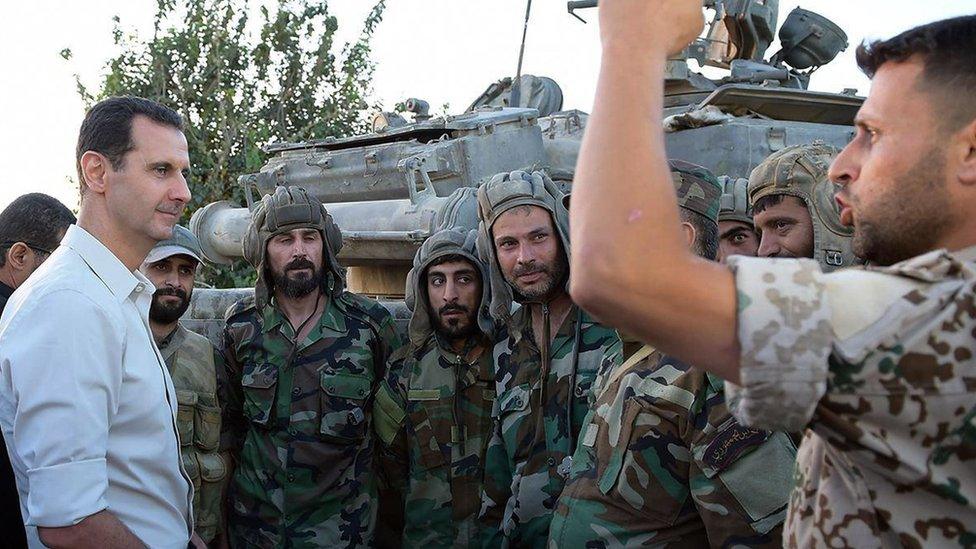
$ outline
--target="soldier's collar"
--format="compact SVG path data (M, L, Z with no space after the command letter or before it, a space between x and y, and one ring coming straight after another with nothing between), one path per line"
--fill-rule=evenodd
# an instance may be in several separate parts
M319 328L327 328L335 332L342 332L344 328L341 322L340 323L336 316L342 313L335 307L335 300L328 293L323 293L322 297L326 302L321 316L318 322ZM285 315L278 307L276 297L272 297L263 312L262 332L267 333L272 330L279 327L287 322Z

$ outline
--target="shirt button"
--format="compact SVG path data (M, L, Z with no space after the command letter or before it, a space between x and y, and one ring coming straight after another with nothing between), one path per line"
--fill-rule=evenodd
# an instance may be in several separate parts
M144 291L145 287L145 285L141 283L140 283L136 285L135 290L140 293Z
M575 394L577 397L581 397L583 395L584 391L582 387L583 386L577 386L575 389Z
M549 457L547 460L549 467L553 467L556 465L556 461L554 457Z
M297 396L299 396L301 393L301 389L298 387L296 387L292 389L292 395Z
M295 475L291 473L287 476L289 482L295 482Z

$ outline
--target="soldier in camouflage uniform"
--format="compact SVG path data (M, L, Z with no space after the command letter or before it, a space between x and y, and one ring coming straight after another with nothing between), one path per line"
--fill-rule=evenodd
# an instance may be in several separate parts
M726 406L722 380L644 345L620 366L614 350L606 357L594 391L596 399L589 412L573 460L573 466L550 528L549 547L606 547L652 545L656 547L726 547L734 545L780 547L796 449L787 435L742 427L731 416ZM685 235L689 246L700 256L714 260L718 245L717 218L722 187L706 169L673 160L671 166Z
M619 341L614 331L601 325L571 301L566 290L568 275L568 216L560 192L543 172L515 172L496 175L479 189L479 251L491 270L491 314L505 323L507 331L494 348L496 399L493 411L493 433L485 459L485 489L481 519L483 523L483 545L491 547L502 545L544 547L552 514L570 468L571 457L586 411L589 392L605 351ZM522 305L512 313L513 299Z
M694 0L600 0L604 55L598 91L574 180L574 298L606 319L724 378L730 411L746 426L792 432L806 429L797 456L794 486L784 527L784 543L791 547L971 547L976 545L976 220L976 63L976 15L930 23L857 49L858 64L872 80L870 93L857 114L855 136L831 165L829 177L842 187L837 196L842 224L854 227L852 251L873 265L824 273L816 260L733 257L728 266L706 265L677 245L677 232L665 222L677 218L660 158L663 147L661 88L642 85L662 79L667 53L678 51L701 30L701 2ZM633 153L635 141L653 152L642 156ZM652 243L658 243L657 254L636 255Z
M487 269L475 252L476 231L445 230L432 235L419 250L407 279L406 302L412 313L409 325L409 342L393 356L374 404L374 427L383 447L377 456L380 473L391 490L380 497L379 527L383 536L392 534L392 544L410 547L469 547L476 539L476 521L480 505L485 450L491 431L491 410L495 393L491 350L495 332L488 310L490 298Z
M723 187L723 191L718 219L719 243L718 261L725 263L727 258L732 255L756 256L759 244L759 238L756 232L751 209L748 202L748 179L725 176L721 176L717 178Z
M192 295L195 274L204 254L196 237L184 227L176 225L171 238L157 243L150 251L140 269L156 288L149 310L150 328L172 378L178 406L176 423L180 439L183 465L194 487L194 495L192 503L195 531L203 541L211 544L222 530L225 489L228 479L230 455L218 453L221 424L221 411L217 396L217 371L224 368L220 356L208 339L185 328L179 321L189 306Z
M235 304L228 312L223 346L227 373L223 444L237 456L229 497L229 533L232 544L241 547L366 547L372 542L376 509L376 482L372 472L373 442L370 426L373 393L384 375L385 364L400 343L390 313L378 303L345 291L344 271L335 258L342 244L340 231L319 201L298 187L278 187L257 205L243 243L245 257L259 272L254 297Z
M812 144L787 147L770 155L751 172L748 185L749 204L753 211L754 226L761 236L757 254L763 257L808 257L819 261L825 272L862 263L852 252L853 228L841 225L839 206L833 197L840 188L828 178L828 168L838 152L835 148L818 142Z

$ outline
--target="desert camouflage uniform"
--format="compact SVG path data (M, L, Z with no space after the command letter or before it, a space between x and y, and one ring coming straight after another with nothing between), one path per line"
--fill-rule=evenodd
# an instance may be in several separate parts
M936 250L886 268L853 269L823 275L814 261L733 258L738 294L738 331L741 350L740 388L727 383L730 408L745 425L793 431L808 427L798 453L796 479L785 527L784 542L794 547L948 547L976 545L976 266L976 246L952 254Z
M184 467L193 484L194 494L192 502L195 532L206 542L211 542L220 531L222 524L224 490L228 480L229 455L218 453L221 425L221 411L217 396L217 368L223 369L222 359L208 339L179 325L158 346L172 378L178 402L177 424L181 445L181 455Z
M372 543L376 509L376 485L372 462L374 446L370 430L372 397L385 372L385 363L400 344L390 313L377 302L344 291L344 272L335 257L341 247L341 234L321 203L297 187L277 187L274 194L265 196L252 214L252 222L244 239L245 258L259 271L254 297L238 302L228 312L223 344L226 373L222 445L238 456L229 493L228 528L232 545L267 547L365 547ZM265 245L272 236L298 228L317 228L322 234L326 279L319 296L325 303L323 312L302 342L278 306L265 278Z
M475 233L450 230L436 233L425 241L408 276L406 303L412 312L408 330L411 342L396 353L389 363L386 379L379 389L374 405L374 428L381 442L376 456L382 484L378 523L378 542L409 547L468 547L476 541L477 516L480 508L485 449L491 432L491 411L495 393L491 347L495 334L494 325L487 312L489 291L487 271L475 252ZM425 272L432 262L445 256L462 256L479 271L482 290L477 310L478 331L471 335L463 352L457 354L436 332L431 319Z

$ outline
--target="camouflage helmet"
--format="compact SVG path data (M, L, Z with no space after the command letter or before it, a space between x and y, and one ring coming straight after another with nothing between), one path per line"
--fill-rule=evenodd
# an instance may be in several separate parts
M478 327L482 333L489 337L493 336L493 324L488 310L490 302L489 273L483 261L478 257L476 248L477 230L464 231L460 229L446 229L435 233L427 239L415 255L412 268L408 273L405 291L405 303L411 314L408 326L408 335L410 344L416 347L422 346L433 331L431 320L433 311L429 311L429 299L425 275L428 268L433 262L446 256L459 256L470 262L478 272L481 280L482 292L478 305L477 316Z
M748 196L748 186L749 180L745 178L735 178L728 176L719 176L718 181L723 187L723 191L718 219L720 221L737 221L748 224L750 226L754 226L753 218Z
M327 270L326 283L326 291L333 296L341 294L345 287L345 271L338 262L336 256L342 246L341 232L320 201L307 193L305 189L295 186L277 186L272 194L265 195L251 213L251 222L243 239L243 250L245 259L256 269L258 276L255 286L255 301L258 307L262 307L269 302L269 285L266 277L266 253L268 241L274 236L296 229L307 228L316 229L321 233L323 242L323 267Z
M707 169L701 166L680 160L668 160L669 165L679 207L699 214L708 219L717 225L722 188L715 176Z
M512 288L504 278L498 265L491 233L493 225L501 214L515 207L526 205L539 207L549 212L567 260L570 256L569 235L569 215L563 200L563 194L547 174L541 171L527 172L521 170L496 174L478 189L478 247L479 255L488 267L490 275L491 304L490 309L491 316L497 319L509 319L514 296Z
M828 178L829 166L838 153L837 149L819 142L813 144L793 146L777 151L768 157L751 172L748 186L749 202L752 207L763 197L775 195L790 195L801 199L808 208L812 222L814 237L814 257L826 272L861 263L852 250L853 229L841 224L839 207L833 197L840 188Z

